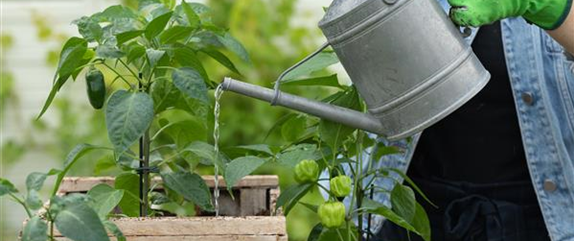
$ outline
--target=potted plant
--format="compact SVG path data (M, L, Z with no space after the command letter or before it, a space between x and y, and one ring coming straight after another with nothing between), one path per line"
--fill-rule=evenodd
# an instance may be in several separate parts
M38 118L46 112L59 91L71 79L76 80L80 74L85 73L88 97L91 105L96 109L103 109L108 135L112 146L77 145L68 155L63 168L45 173L31 173L27 180L27 191L21 195L8 180L0 179L0 196L9 195L26 209L29 216L22 233L22 240L52 240L61 236L74 240L108 240L106 229L120 239L133 236L142 236L142 230L148 230L145 235L159 237L166 234L155 228L158 221L163 226L170 226L168 219L124 219L120 221L107 220L117 205L123 216L160 216L168 212L183 216L194 214L198 210L209 213L218 213L219 174L224 177L227 190L233 197L233 187L245 177L271 159L274 151L263 145L236 147L225 153L218 150L217 137L217 111L211 116L213 108L208 93L217 87L217 83L210 80L202 64L201 58L212 58L235 73L239 73L232 61L220 50L224 47L248 62L248 56L243 46L225 30L216 26L210 20L210 8L198 3L141 0L138 11L119 5L111 6L103 11L74 21L82 37L71 37L63 46L50 93ZM125 172L114 178L114 186L103 184L94 186L85 194L57 195L68 171L87 153L96 151L112 153L117 163ZM231 218L169 219L193 230L197 223L226 227L215 233L222 232L232 238L266 238L285 239L284 217L235 219ZM38 194L48 176L57 176L48 202L44 203ZM214 167L214 200L206 181L199 174L203 168ZM190 237L195 233L184 228L178 233L172 233L167 236ZM211 126L215 126L214 145L208 144ZM160 177L161 189L154 187L154 177ZM261 226L245 224L244 221L269 224ZM197 236L210 237L206 232Z

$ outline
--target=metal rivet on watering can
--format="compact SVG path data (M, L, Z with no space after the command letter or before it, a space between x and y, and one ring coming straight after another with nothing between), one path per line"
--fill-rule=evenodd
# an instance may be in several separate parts
M396 3L398 1L396 0L383 0L383 2L385 2L387 4L392 5Z

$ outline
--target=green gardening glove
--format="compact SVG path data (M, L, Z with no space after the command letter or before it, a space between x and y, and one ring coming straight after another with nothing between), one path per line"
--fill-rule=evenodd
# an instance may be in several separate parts
M552 30L558 28L564 21L570 11L573 0L448 0L450 4L453 8L451 9L450 16L455 23L461 26L471 26L476 27L494 22L498 20L510 17L524 17L527 21L547 30Z

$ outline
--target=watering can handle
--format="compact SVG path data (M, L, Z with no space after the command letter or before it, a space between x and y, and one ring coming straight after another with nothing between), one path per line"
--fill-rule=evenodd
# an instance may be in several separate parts
M317 55L327 48L331 44L327 42L327 43L322 44L319 48L309 55L294 65L290 67L281 74L276 81L274 85L274 95L271 101L270 102L272 106L276 106L280 95L280 86L281 82L286 75L303 64Z

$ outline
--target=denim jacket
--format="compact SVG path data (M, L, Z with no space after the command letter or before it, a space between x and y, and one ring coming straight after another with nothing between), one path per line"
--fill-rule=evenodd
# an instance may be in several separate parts
M553 241L574 241L574 59L543 30L527 23L521 17L501 20L502 36L505 56L518 116L528 167L548 231ZM383 139L379 139L389 145L393 145L405 150L402 154L385 156L379 163L385 167L398 168L406 173L420 135L414 136L410 142L404 141L389 143ZM397 174L392 178L379 179L375 185L391 190L394 184L393 179L401 179ZM377 230L381 227L384 219L379 217L372 220L372 226ZM384 203L389 204L387 195L382 193L374 198ZM438 0L447 12L450 7L446 0ZM473 29L473 34L466 39L470 45L478 29Z

